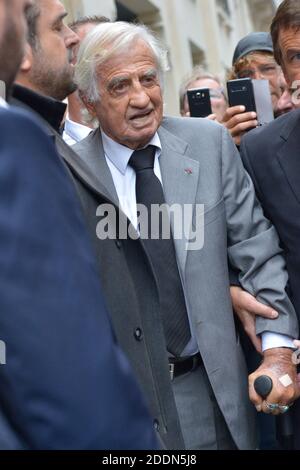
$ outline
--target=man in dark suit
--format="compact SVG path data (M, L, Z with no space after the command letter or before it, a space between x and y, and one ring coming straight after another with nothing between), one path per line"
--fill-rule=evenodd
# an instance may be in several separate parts
M276 227L284 250L289 276L289 288L290 296L300 319L300 251L299 247L300 235L300 162L299 158L300 140L300 111L296 111L278 119L266 127L251 132L242 140L241 153L245 167L252 177L257 193L266 215ZM295 81L300 79L300 5L298 0L285 0L279 8L273 21L271 31L274 44L275 58L282 67L287 82L290 88L299 84ZM299 402L294 405L295 433L295 446L300 449L300 434L299 430L300 406ZM299 107L298 92L294 93L294 104Z
M151 449L157 446L151 422L125 357L115 342L102 293L93 252L83 221L81 209L72 183L60 158L57 154L51 141L37 122L23 111L3 108L3 102L0 111L0 249L0 333L1 337L0 378L0 449ZM21 0L0 0L0 23L10 24L12 13L20 13L14 20L19 32L20 46L25 44L25 30L24 11L28 2ZM6 48L7 36L0 34L0 57L11 52ZM17 59L4 78L9 86L19 64Z

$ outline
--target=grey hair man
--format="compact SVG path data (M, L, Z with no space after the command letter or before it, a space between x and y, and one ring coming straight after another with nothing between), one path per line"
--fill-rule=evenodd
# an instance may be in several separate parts
M228 105L223 86L218 76L208 73L200 66L196 66L189 75L185 77L181 85L179 94L180 96L180 112L182 116L189 116L189 106L187 96L187 90L195 88L208 88L210 92L212 111L216 120L221 123Z
M82 43L78 56L76 79L81 96L89 109L97 115L101 126L74 148L112 200L118 203L136 231L135 243L128 250L128 240L117 241L119 248L126 253L128 265L142 295L142 308L139 316L112 315L116 333L132 362L141 362L140 383L148 397L155 424L167 446L178 444L182 434L185 447L191 449L255 448L255 435L248 393L248 381L242 352L236 334L230 298L227 259L237 269L242 287L279 311L278 320L271 321L261 318L257 319L257 333L263 336L264 358L261 367L249 378L250 398L264 412L282 412L299 393L296 383L296 370L291 360L293 344L291 338L298 334L298 326L294 309L285 292L287 275L275 230L265 218L255 196L252 182L243 168L234 144L225 128L207 120L163 117L162 78L166 57L154 36L143 26L117 22L97 26ZM193 227L203 227L205 243L202 249L189 251L191 241L186 233L178 238L163 239L160 230L157 238L143 237L138 223L137 204L151 210L154 204L176 205L182 208L189 204L194 210ZM143 311L152 301L143 273L147 265L147 258L156 276L160 302L158 310ZM268 399L259 401L253 385L255 378L264 374L272 376L274 387ZM278 380L288 373L292 383L285 389ZM90 200L87 210L102 213ZM156 393L154 402L150 382L154 385ZM132 330L134 335L138 345L132 343ZM281 408L273 407L269 404L280 403ZM174 235L173 219L169 222ZM94 229L96 233L97 220L95 216Z

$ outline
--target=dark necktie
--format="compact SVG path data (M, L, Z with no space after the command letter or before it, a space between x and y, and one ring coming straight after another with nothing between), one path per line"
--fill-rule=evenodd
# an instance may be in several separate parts
M162 238L162 226L160 223L158 230L154 230L157 239L150 238L151 230L151 205L155 204L160 205L165 204L165 200L162 186L159 180L154 173L154 162L156 147L152 146L148 146L147 148L133 152L128 164L136 171L136 198L138 204L143 204L148 210L148 232L149 238L144 240L144 245L153 265L154 270L157 278L159 291L162 320L166 341L168 351L175 356L180 356L191 336L185 300L181 281L177 264L175 250L172 235L167 239ZM144 229L140 227L141 237ZM170 224L168 217L167 223Z

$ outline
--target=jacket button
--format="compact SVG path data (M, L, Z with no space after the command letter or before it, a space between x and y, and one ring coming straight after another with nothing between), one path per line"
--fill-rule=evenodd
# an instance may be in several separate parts
M159 427L159 422L156 418L153 423L153 424L155 431L159 432L160 426Z
M120 240L116 240L115 242L117 247L119 248L117 249L121 249L122 248L122 244Z
M134 336L137 341L142 341L143 337L143 333L141 329L140 328L136 328L135 333L134 331Z

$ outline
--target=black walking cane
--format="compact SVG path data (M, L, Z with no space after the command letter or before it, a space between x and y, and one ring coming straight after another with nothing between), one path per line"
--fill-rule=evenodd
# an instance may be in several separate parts
M285 413L276 417L276 435L277 439L284 450L293 450L293 428L292 419L289 411ZM260 395L265 400L272 390L273 386L273 383L271 378L265 375L264 375L257 378L254 383L254 387L258 395Z

